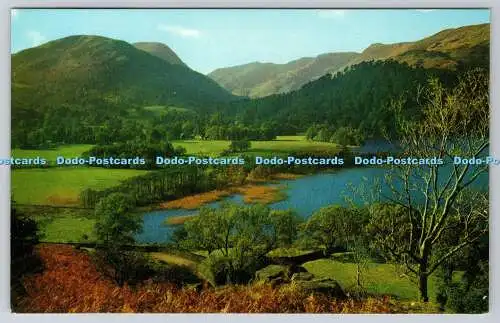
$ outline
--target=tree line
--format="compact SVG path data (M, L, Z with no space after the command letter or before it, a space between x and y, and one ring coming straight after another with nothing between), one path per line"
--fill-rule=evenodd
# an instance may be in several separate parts
M394 115L389 107L391 101L404 94L407 98L404 108L406 118L419 118L420 114L416 100L418 87L425 84L431 76L439 77L448 87L456 82L456 75L450 72L411 67L391 60L379 62L365 62L350 67L334 76L328 74L303 86L300 90L257 99L242 99L213 106L209 109L192 109L185 107L160 106L148 107L135 104L126 105L100 100L95 98L76 103L47 104L41 101L39 109L26 109L21 105L15 107L12 118L12 146L23 148L48 148L63 144L110 144L118 142L135 141L155 142L194 138L212 140L272 140L278 135L294 135L305 132L316 124L328 124L329 129L351 129L343 134L337 134L341 140L353 131L367 138L379 137L385 133L396 136Z

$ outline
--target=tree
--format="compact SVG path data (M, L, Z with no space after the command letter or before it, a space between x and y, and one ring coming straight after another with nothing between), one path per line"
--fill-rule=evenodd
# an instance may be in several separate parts
M338 144L343 146L352 145L358 146L362 144L364 140L363 136L359 130L349 127L342 127L337 129L330 139L330 141Z
M181 240L180 245L187 249L206 250L209 254L211 270L219 276L223 276L227 282L241 282L243 276L250 277L268 252L278 246L284 246L290 243L294 239L297 230L295 226L298 220L293 212L285 211L272 211L263 205L243 206L225 203L218 208L204 208L200 209L199 215L187 221L184 225L184 233L177 235Z
M273 240L273 244L277 247L287 247L291 246L296 239L298 235L298 228L302 221L294 211L288 210L272 210L269 215L273 228L274 236Z
M233 140L230 145L230 150L233 152L242 152L246 151L250 149L251 145L250 141L246 140Z
M141 218L130 213L134 206L133 200L128 196L122 193L113 193L99 200L95 208L95 211L98 221L95 226L96 235L98 240L109 246L117 246L134 242L134 235L141 230Z
M364 234L360 234L360 236L354 238L350 246L350 250L353 254L353 260L356 265L356 286L352 291L356 292L358 297L362 297L366 295L366 291L364 287L364 273L367 267L370 260L370 256Z
M337 248L348 249L350 244L363 232L366 220L361 210L351 208L347 208L336 205L322 208L313 214L304 225L302 231L303 237L311 243L317 246L324 246L325 250L325 254L330 254Z
M436 79L431 79L427 87L420 89L422 117L421 121L410 121L402 116L403 99L395 100L392 105L397 116L402 157L440 158L447 162L441 165L426 166L404 165L394 166L386 179L386 183L391 189L391 196L385 196L397 206L382 211L379 206L372 208L371 233L377 245L391 258L404 265L408 272L417 277L421 298L424 302L428 301L428 277L448 259L461 250L486 234L488 227L488 202L474 193L471 187L487 169L488 165L453 164L453 156L459 156L476 159L484 154L489 144L488 132L489 116L488 74L481 70L476 69L468 72L460 77L455 87L447 89ZM445 239L446 232L455 232L456 239L449 241Z
M323 126L321 127L320 127L316 135L313 139L313 140L318 141L325 142L329 141L330 137L331 136L329 130L325 127L327 126Z
M307 140L313 140L316 136L318 131L317 126L318 125L314 124L313 125L309 127L306 131L306 132L305 136Z
M105 275L111 278L121 286L126 282L134 283L143 278L149 276L152 272L149 267L148 260L142 253L131 251L125 251L120 248L126 244L131 244L135 241L134 236L141 228L141 218L130 213L134 206L133 200L128 196L122 193L113 193L101 199L97 204L95 208L96 215L99 219L95 226L95 230L98 241L103 243L102 247L96 250L94 257L94 261L101 272Z
M22 283L22 277L27 274L32 273L42 268L42 264L35 250L35 246L39 241L40 238L36 222L32 219L24 217L20 212L16 210L15 206L11 206L11 238L10 242L11 246L11 299L13 307L16 308L19 296L25 293Z
M187 249L199 249L207 251L209 255L216 250L220 250L225 255L229 254L230 242L230 235L234 224L233 213L230 211L229 206L223 205L220 211L212 208L202 207L196 217L194 217L185 223L183 229L185 232L180 243L183 246Z

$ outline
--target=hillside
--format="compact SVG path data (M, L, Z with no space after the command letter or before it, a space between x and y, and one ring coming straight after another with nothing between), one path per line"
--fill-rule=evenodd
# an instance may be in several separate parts
M487 67L489 63L489 24L480 24L441 31L429 37L413 42L386 44L375 43L366 48L362 53L331 53L320 55L314 58L303 58L284 64L261 63L257 62L238 66L218 69L207 75L233 94L253 97L259 97L296 90L308 82L328 73L334 73L349 66L372 60L382 60L391 59L414 66L418 65L427 68L435 68L451 70L459 69L465 66L476 66Z
M320 55L316 57L306 57L283 64L264 63L256 62L238 66L218 69L207 75L226 89L236 95L254 97L261 97L277 93L287 92L299 89L302 85L323 75L331 71L334 71L344 66L355 57L360 54L352 52L344 53L332 53Z
M200 107L218 102L231 100L232 96L210 79L182 65L173 64L143 51L126 42L98 36L70 36L28 49L12 55L12 88L13 112L26 108L36 110L43 109L42 105L48 106L61 104L84 105L89 102L121 106L128 105L177 105L183 107Z
M234 97L215 82L202 74L194 71L182 64L173 64L137 48L126 42L98 36L71 36L46 43L37 47L24 50L11 56L12 74L12 145L36 147L45 142L94 143L104 135L110 140L117 137L116 131L124 128L123 121L128 120L144 120L145 114L157 119L157 111L149 111L147 107L157 107L166 111L169 106L180 111L186 109L202 113L213 110L217 105L234 99ZM135 123L135 128L144 130L144 125ZM135 130L127 135L142 133Z
M171 48L166 45L162 43L154 42L139 42L132 44L137 48L144 51L149 53L166 61L172 64L174 64L186 66L186 65Z
M305 132L311 124L327 124L336 129L343 127L352 127L358 129L368 137L376 137L382 135L381 130L387 130L391 134L394 129L394 115L388 108L390 101L402 94L408 99L404 107L412 115L419 113L413 110L416 105L417 89L419 85L424 85L431 76L437 76L447 84L451 84L456 76L453 71L435 69L413 68L404 64L392 60L388 61L369 61L348 67L343 73L339 73L334 77L327 75L308 83L298 90L288 93L271 95L263 98L249 99L233 103L227 113L237 115L243 123L258 125L267 122L275 122L275 127L281 135L288 135Z
M455 70L462 65L469 65L487 67L483 64L489 62L489 34L490 24L481 24L451 29L447 29L415 42L407 42L391 44L373 44L366 49L349 64L355 64L363 61L372 60L380 60L392 58L400 62L405 62L413 66L419 64L426 68L439 68Z

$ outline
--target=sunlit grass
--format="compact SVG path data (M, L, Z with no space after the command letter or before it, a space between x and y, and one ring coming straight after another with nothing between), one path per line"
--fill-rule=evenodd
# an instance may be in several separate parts
M366 268L362 272L362 277L363 285L369 293L380 295L390 295L399 299L406 300L419 300L418 286L392 264L388 264L368 263ZM326 277L334 279L344 288L350 288L356 286L356 264L340 262L328 259L320 259L314 261L308 262L303 265L309 272L318 277ZM432 275L429 279L429 296L431 300L435 300L436 292L436 278ZM462 273L458 272L454 274L454 279L458 279Z
M81 156L85 152L91 149L94 145L77 144L79 145L66 145L53 149L35 150L13 149L11 153L12 157L19 158L35 158L37 157L44 158L50 163L55 163L57 156L63 156L66 158L72 158Z
M111 187L117 185L124 180L136 176L146 174L148 171L129 169L111 169L79 167L60 167L62 168L28 169L16 169L11 172L11 189L13 194L13 198L17 203L26 204L51 205L79 205L79 193L86 188L101 189Z
M96 222L95 219L72 215L64 215L62 216L55 216L48 219L38 219L40 233L41 235L41 241L48 242L91 242L96 240L93 229Z
M338 151L340 147L333 143L308 141L307 141L304 136L278 136L276 140L266 141L251 141L251 147L247 153L256 154L263 154L271 152L280 153L309 152L323 152L325 151L334 153ZM216 156L230 147L230 141L222 140L177 140L173 142L174 147L184 147L187 154L195 154Z

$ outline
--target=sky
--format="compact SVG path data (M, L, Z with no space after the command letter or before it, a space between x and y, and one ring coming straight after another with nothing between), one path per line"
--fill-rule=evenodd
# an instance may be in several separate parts
M444 29L490 22L490 11L486 9L349 9L345 10L289 9L19 9L12 9L11 14L11 49L13 53L70 35L98 35L123 40L128 42L151 41L167 44L191 68L205 74L217 68L232 66L258 61L262 62L283 63L303 57L311 57L330 52L354 51L360 52L373 43L391 43L417 40L431 35Z

